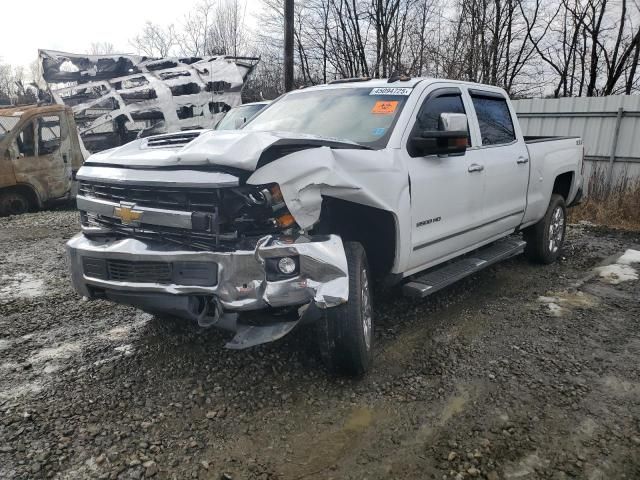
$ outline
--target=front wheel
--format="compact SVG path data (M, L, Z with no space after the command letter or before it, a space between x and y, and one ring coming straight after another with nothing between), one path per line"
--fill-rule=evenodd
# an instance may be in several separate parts
M30 207L28 199L20 192L8 191L10 192L0 193L0 216L19 215L28 212Z
M329 369L337 373L353 376L361 376L370 368L372 353L373 323L372 293L369 269L365 250L359 242L345 242L344 246L348 265L349 283L349 294L347 303L326 310L322 319L318 320L318 339L322 357Z
M567 213L564 199L561 195L553 194L549 205L544 217L536 224L528 228L524 232L524 238L526 242L525 253L529 259L538 263L547 264L553 263L558 257L564 243L566 228L566 221Z

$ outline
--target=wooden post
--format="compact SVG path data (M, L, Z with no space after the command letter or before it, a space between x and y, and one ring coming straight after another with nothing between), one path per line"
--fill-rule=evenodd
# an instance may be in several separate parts
M294 76L294 63L293 59L294 47L294 0L284 0L284 87L286 92L293 90Z

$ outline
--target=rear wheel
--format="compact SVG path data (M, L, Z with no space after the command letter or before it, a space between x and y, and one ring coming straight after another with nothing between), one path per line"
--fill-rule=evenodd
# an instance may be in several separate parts
M528 258L533 261L544 264L549 264L554 262L558 257L564 243L566 228L566 221L567 213L564 199L561 195L553 194L549 205L544 217L536 224L530 227L524 231L524 238L527 243L526 245L525 252Z
M26 196L19 192L10 191L8 192L0 193L0 216L15 215L19 215L29 211L30 205Z
M348 264L349 282L349 294L347 303L339 306L330 308L326 310L322 319L318 321L318 336L322 357L329 369L337 373L353 376L360 376L370 368L373 336L373 314L371 285L369 269L365 250L359 242L345 242L344 246Z

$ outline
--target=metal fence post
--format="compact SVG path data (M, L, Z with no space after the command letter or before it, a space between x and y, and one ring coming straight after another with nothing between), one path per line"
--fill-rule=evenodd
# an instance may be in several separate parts
M608 188L607 195L610 193L613 187L613 175L616 152L619 134L621 123L623 117L624 111L623 107L619 107L617 111L615 128L612 143L609 159L608 172L607 178Z

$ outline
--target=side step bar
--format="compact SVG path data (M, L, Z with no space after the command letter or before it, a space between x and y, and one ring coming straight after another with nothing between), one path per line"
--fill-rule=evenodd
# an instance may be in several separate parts
M523 253L526 242L519 239L506 238L481 248L460 259L435 267L426 273L412 278L409 282L403 285L403 294L410 297L423 298L444 288L467 276L475 273L495 263Z

